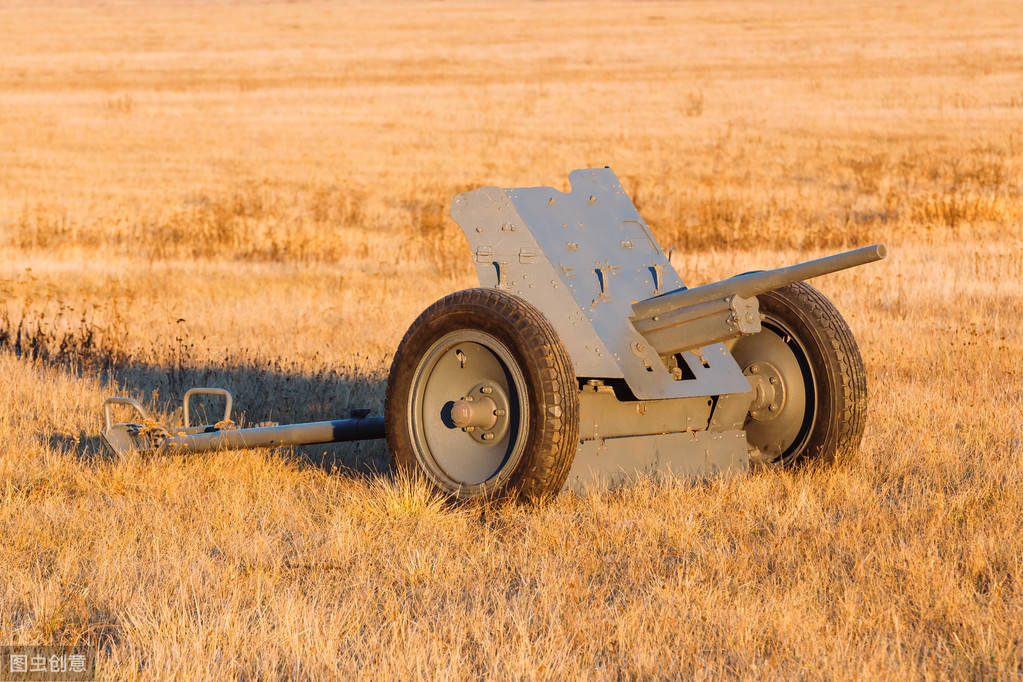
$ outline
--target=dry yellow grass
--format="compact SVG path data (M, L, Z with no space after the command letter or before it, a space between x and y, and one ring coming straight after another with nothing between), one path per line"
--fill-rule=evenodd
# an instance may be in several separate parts
M1012 678L1023 674L1023 146L1023 14L1016 3L818 3L466 5L216 4L32 4L0 6L0 505L0 643L90 643L100 646L102 678L203 677L597 677ZM817 282L845 314L863 350L871 396L868 429L858 458L824 470L762 473L724 482L646 481L614 493L560 497L546 507L447 508L413 485L368 473L387 462L381 445L110 460L96 443L101 399L124 388L166 417L191 383L229 385L248 420L327 418L364 405L379 410L389 358L410 320L433 299L474 282L461 235L445 215L451 194L474 185L565 184L573 167L613 166L689 284L795 261L850 244L887 240L891 259Z

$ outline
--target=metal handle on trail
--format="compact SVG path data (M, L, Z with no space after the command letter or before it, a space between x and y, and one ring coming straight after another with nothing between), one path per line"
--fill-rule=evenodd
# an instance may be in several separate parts
M183 423L185 428L190 428L190 412L189 405L191 396L196 395L219 395L224 397L226 402L224 416L221 421L229 421L233 404L233 398L230 392L225 389L209 387L211 388L194 388L187 390L183 397Z
M747 273L709 284L688 289L681 289L632 304L633 319L649 318L675 310L737 295L745 299L797 282L883 259L886 255L886 248L882 243L777 269Z
M148 414L141 404L135 399L128 397L110 397L105 400L103 404L106 429L111 429L113 425L111 411L112 406L116 404L121 404L131 406L141 417L143 422L148 420Z

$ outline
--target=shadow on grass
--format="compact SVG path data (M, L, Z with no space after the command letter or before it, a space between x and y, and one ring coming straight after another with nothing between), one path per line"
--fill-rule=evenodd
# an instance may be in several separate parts
M140 401L158 422L173 425L183 424L181 399L187 389L199 386L225 388L232 393L234 403L231 418L239 426L251 426L267 421L285 424L349 418L354 410L368 409L371 415L382 415L385 378L327 370L311 373L289 369L277 361L263 365L247 364L201 367L164 366L84 357L35 358L35 361L78 376L97 375L111 395L127 395ZM378 475L389 470L389 461L383 439L359 442L298 446L290 449L294 456L306 464L355 476ZM73 435L54 435L49 438L49 446L79 458L90 460L113 457L98 434L103 415L96 414L96 432ZM223 397L198 395L192 398L190 408L192 423L211 424L223 419L224 403ZM139 421L128 407L114 406L114 421Z
M128 319L118 314L104 316L87 312L80 315L64 305L58 309L24 310L16 320L0 308L0 348L22 358L78 376L97 375L110 395L128 395L141 401L157 421L171 425L182 424L181 400L186 390L193 387L218 387L228 389L234 397L233 422L246 427L269 420L283 424L347 418L355 409L368 409L371 415L382 415L386 378L351 368L312 370L279 360L262 361L249 357L228 357L203 367L192 362L194 345L183 328L164 348L165 361L156 363L135 357L122 345ZM361 474L388 471L388 457L382 440L295 447L294 452L301 460L329 470L344 469ZM82 458L103 457L108 453L98 434L102 416L96 415L97 432L50 437L50 445ZM191 403L192 423L215 423L223 418L223 397L197 396ZM129 420L127 413L115 412L114 420Z

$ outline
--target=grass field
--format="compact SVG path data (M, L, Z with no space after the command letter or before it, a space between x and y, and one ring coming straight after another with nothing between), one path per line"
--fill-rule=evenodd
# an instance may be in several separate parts
M1023 673L1023 13L1015 2L838 3L412 4L13 2L0 9L0 642L97 644L102 679L366 676L376 678L1019 678ZM191 384L229 386L246 421L328 418L362 406L380 413L390 357L414 317L437 297L475 283L463 236L446 214L452 194L481 184L566 186L570 169L612 165L688 285L882 240L890 259L814 282L842 309L861 346L872 401L860 455L829 468L759 473L726 481L644 481L612 493L560 497L544 507L447 508L417 486L390 479L381 444L159 458L108 458L97 441L103 397L128 392L166 418Z

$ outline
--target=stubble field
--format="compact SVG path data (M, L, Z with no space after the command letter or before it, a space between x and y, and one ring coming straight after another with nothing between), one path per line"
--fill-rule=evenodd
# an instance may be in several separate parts
M596 677L1011 678L1023 675L1023 17L1016 3L717 3L541 4L75 3L0 6L0 587L0 643L88 643L99 647L102 679L261 677L570 678ZM867 429L859 455L832 467L763 472L724 481L647 481L610 493L559 497L546 506L450 507L387 475L382 444L189 456L109 458L97 441L103 397L127 392L166 418L191 384L229 386L246 421L330 418L364 406L379 414L390 357L412 319L435 298L475 283L463 236L446 214L452 194L481 184L566 186L570 169L610 164L689 285L878 241L888 243L890 259L814 282L842 309L860 344L871 394Z

